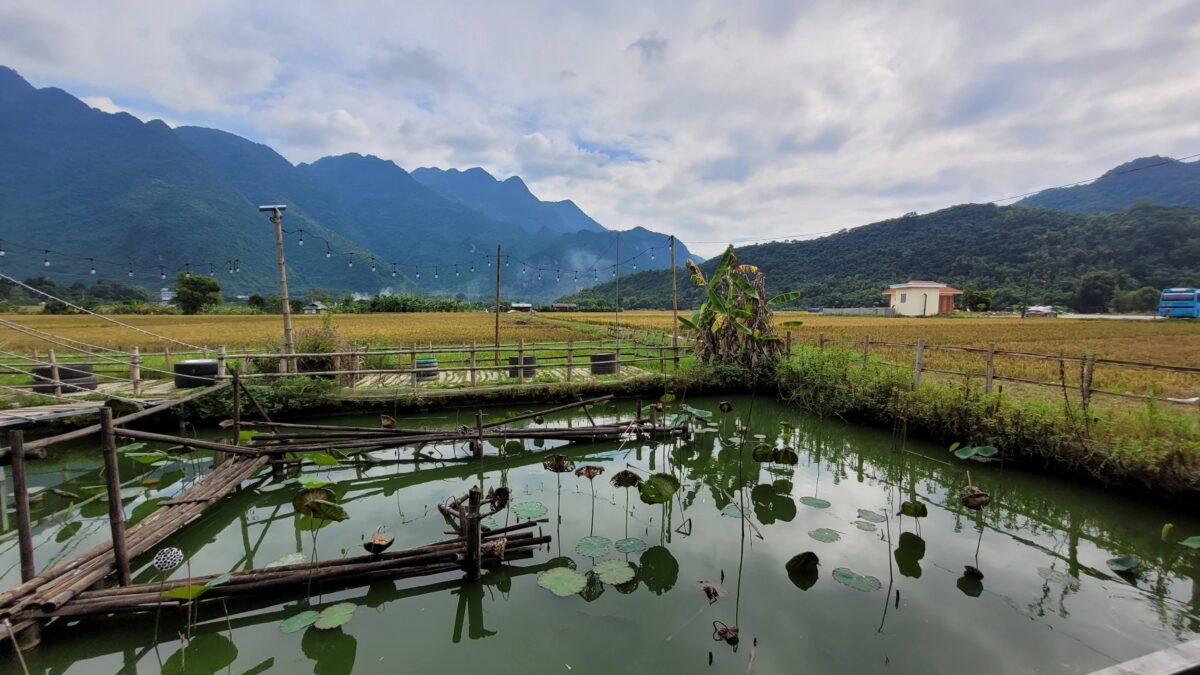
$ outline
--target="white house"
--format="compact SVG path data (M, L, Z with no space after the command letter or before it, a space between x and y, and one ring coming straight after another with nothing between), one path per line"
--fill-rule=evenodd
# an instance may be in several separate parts
M326 312L327 308L325 304L319 301L314 301L304 306L303 310L304 314L321 314Z
M913 280L905 283L891 285L883 293L890 296L889 306L900 316L931 316L954 311L954 296L963 292L937 281Z

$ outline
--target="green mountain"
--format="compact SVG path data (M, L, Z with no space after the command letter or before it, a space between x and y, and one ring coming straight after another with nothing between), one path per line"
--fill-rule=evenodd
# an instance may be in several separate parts
M465 171L426 169L420 172L438 186L428 187L392 161L352 153L295 166L269 147L219 130L191 127L172 129L158 120L144 123L127 114L109 114L93 109L60 89L32 87L11 69L0 67L0 241L7 255L0 259L0 272L23 278L41 274L67 282L108 277L156 288L182 270L216 274L227 292L271 294L278 288L273 229L257 205L282 202L291 288L371 293L386 289L433 295L492 296L495 276L485 273L499 243L513 272L505 278L504 295L536 302L596 284L596 275L554 274L554 270L613 265L616 237L569 202L541 202L517 176L500 182L478 169ZM666 238L639 228L623 235L622 259ZM644 258L646 267L664 266L663 258ZM527 267L530 273L517 276L518 267Z
M1021 206L961 205L922 215L888 220L814 240L770 243L736 249L741 261L762 267L772 292L801 291L796 307L883 306L885 286L911 279L935 279L961 288L968 284L997 291L997 303L1009 305L1021 302L1028 284L1032 303L1069 304L1082 278L1105 271L1121 289L1200 285L1200 209L1142 204L1112 214L1080 214ZM628 308L664 308L670 306L670 271L650 271L620 279L621 306ZM612 306L617 286L611 281L563 299L587 305ZM678 277L682 306L694 306L701 301L701 292L681 269ZM716 259L700 266L710 273Z
M1118 211L1129 207L1141 199L1160 204L1200 208L1200 162L1182 162L1159 156L1138 158L1114 168L1096 180L1084 185L1046 190L1022 200L1023 205L1081 213Z

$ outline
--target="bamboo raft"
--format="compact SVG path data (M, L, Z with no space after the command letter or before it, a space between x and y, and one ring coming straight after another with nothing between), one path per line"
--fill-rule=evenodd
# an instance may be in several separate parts
M162 592L187 584L202 584L218 575L148 584L131 584L129 560L145 555L269 465L278 477L284 468L305 462L304 453L337 451L340 455L413 445L417 458L423 445L434 443L467 442L473 459L484 458L485 440L529 439L574 442L619 441L687 433L687 428L659 424L654 408L646 419L640 402L634 420L597 425L587 407L612 398L611 394L485 423L480 410L473 425L450 430L349 427L272 421L235 373L233 380L232 417L221 425L234 431L232 444L129 429L124 425L170 407L166 404L114 419L110 408L102 408L100 424L25 444L20 431L11 431L9 447L0 451L0 460L12 462L23 583L0 594L0 640L13 639L23 647L37 645L43 624L57 620L140 612L181 603L164 597ZM237 572L190 603L291 589L303 586L341 587L364 584L376 579L395 579L462 571L467 580L478 579L483 568L530 557L551 538L530 533L535 521L489 531L481 526L483 497L477 487L461 498L439 508L460 536L408 550ZM27 459L40 458L46 448L58 442L86 437L99 431L105 461L112 540L37 574L34 570L24 466ZM216 452L213 470L129 529L125 531L116 456L117 437ZM575 427L509 427L512 423L531 420L540 425L547 414L581 408L591 424ZM246 396L262 420L242 420L241 397ZM242 445L238 441L242 428L270 428ZM173 404L219 390L230 385L224 382ZM507 500L489 497L493 513L507 506Z

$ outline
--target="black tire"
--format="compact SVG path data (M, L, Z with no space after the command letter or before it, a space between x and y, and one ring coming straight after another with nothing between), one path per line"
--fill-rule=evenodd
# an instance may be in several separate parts
M598 353L590 355L590 366L591 374L596 375L614 374L617 372L616 367L616 353Z
M534 377L536 374L536 357L531 355L525 355L521 357L514 356L508 357L509 367L508 373L510 378L518 378L522 376L522 369L524 377Z
M89 363L75 363L71 364L63 364L57 366L60 380L82 378L90 376L94 373L93 364ZM36 365L31 369L35 380L52 380L52 366L48 365Z
M174 365L174 383L176 388L185 389L209 386L215 383L215 377L217 373L217 361L212 359L194 359L179 362Z
M87 376L76 378L65 378L61 380L61 390L64 394L69 393L95 390L97 386L97 380L94 375L87 375ZM50 382L39 382L31 389L35 393L52 395L55 393L56 385Z

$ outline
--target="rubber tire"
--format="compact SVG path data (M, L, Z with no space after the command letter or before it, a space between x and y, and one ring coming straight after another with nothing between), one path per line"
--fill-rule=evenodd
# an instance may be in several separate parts
M61 390L64 394L69 393L95 390L97 386L97 380L94 375L88 375L84 377L74 378L62 378ZM55 391L56 385L49 382L41 382L35 384L32 390L34 393L54 395Z
M532 377L536 376L536 356L532 355L525 355L521 357L511 355L508 359L509 365L508 374L510 378L517 378L521 377L521 366L524 366L524 377Z
M63 380L70 379L77 379L90 376L94 373L93 364L90 363L58 364L59 378ZM52 367L49 365L36 365L32 367L32 373L35 379L52 380Z
M214 384L218 368L217 360L213 359L193 359L179 362L174 364L174 381L175 387L181 389L198 388Z
M590 372L594 375L601 375L616 374L617 370L616 357L616 352L610 353L598 353L590 356Z

